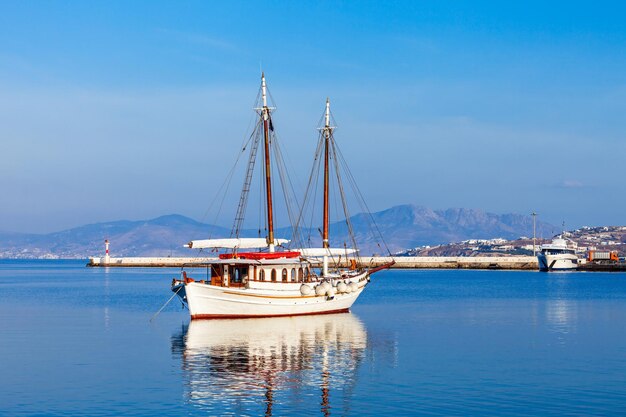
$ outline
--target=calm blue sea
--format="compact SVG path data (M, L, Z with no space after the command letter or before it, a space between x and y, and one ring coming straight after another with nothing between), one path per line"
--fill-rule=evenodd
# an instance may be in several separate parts
M479 415L483 416L626 415L626 273L555 273L449 270L380 271L349 314L305 318L226 321L193 321L176 299L152 323L150 318L170 296L169 284L177 269L89 269L80 261L0 261L0 415L116 416L121 415L161 416L184 415L339 415Z

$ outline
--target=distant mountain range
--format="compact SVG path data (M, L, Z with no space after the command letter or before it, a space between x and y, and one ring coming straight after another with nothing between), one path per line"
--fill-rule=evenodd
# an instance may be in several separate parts
M474 209L454 208L443 210L435 210L421 206L411 205L399 205L372 215L378 228L392 253L424 245L434 245L470 239L489 239L498 237L506 239L513 239L523 236L532 236L532 219L531 215L509 214L496 214ZM366 215L360 214L353 217L352 220L359 245L371 253L382 253L371 240L372 235L367 232L365 219ZM536 226L538 236L541 230L544 235L552 233L556 228L548 223L537 221Z
M202 223L181 215L167 215L144 221L119 221L91 224L49 234L31 234L0 232L0 258L84 258L103 254L103 241L108 238L111 243L111 256L191 256L197 253L181 246L190 240L207 238L210 234L214 237L228 237L231 229ZM362 254L387 254L384 245L378 243L370 226L372 218L391 253L423 245L432 245L471 239L487 239L499 237L509 239L532 235L532 216L513 214L496 214L474 209L458 209L436 210L414 205L401 205L369 215L362 213L351 217L351 224ZM332 245L338 247L351 246L346 221L331 224ZM541 229L545 237L557 228L549 224L537 221L538 234ZM277 237L290 237L290 229L281 229L276 232ZM258 232L244 231L244 236L256 236ZM319 244L319 237L312 238L313 246ZM312 235L319 236L317 230Z

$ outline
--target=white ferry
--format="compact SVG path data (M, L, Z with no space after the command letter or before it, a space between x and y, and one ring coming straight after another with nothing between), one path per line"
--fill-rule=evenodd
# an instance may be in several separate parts
M554 239L550 244L541 245L540 251L537 255L539 264L539 269L542 271L565 270L576 270L579 264L579 259L575 252L575 245L568 245L568 241L560 235Z

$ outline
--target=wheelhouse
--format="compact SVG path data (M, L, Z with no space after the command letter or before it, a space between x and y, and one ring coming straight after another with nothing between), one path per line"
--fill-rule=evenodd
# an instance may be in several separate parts
M574 249L564 248L542 248L541 253L545 255L553 255L566 254L570 254L575 255L575 251Z
M182 268L183 279L211 285L221 287L248 288L266 284L300 284L318 281L319 277L313 269L311 264L298 259L262 260L234 259L225 259L203 264L189 264ZM187 276L187 270L193 270L193 277Z

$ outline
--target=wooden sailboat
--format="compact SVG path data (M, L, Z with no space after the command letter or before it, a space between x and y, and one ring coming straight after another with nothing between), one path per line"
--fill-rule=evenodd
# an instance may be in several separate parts
M183 270L182 277L173 279L171 288L189 308L191 319L273 317L347 312L370 281L371 274L391 265L369 269L358 262L358 250L354 248L330 248L329 237L329 160L333 147L333 128L330 124L330 101L326 102L324 127L320 128L323 147L324 171L322 248L300 248L293 250L280 250L290 241L275 238L271 154L273 128L271 114L273 107L268 106L266 80L262 74L261 87L261 104L257 109L260 118L258 126L263 129L257 145L262 149L267 238L243 238L239 235L258 146L251 146L248 169L235 222L234 237L223 239L194 240L187 245L191 248L205 248L228 250L216 259L201 265L192 266L206 268L206 274L200 279L189 278ZM348 267L340 268L338 264L331 270L328 260L355 255L351 262L342 261ZM259 251L245 252L240 249L260 249Z

